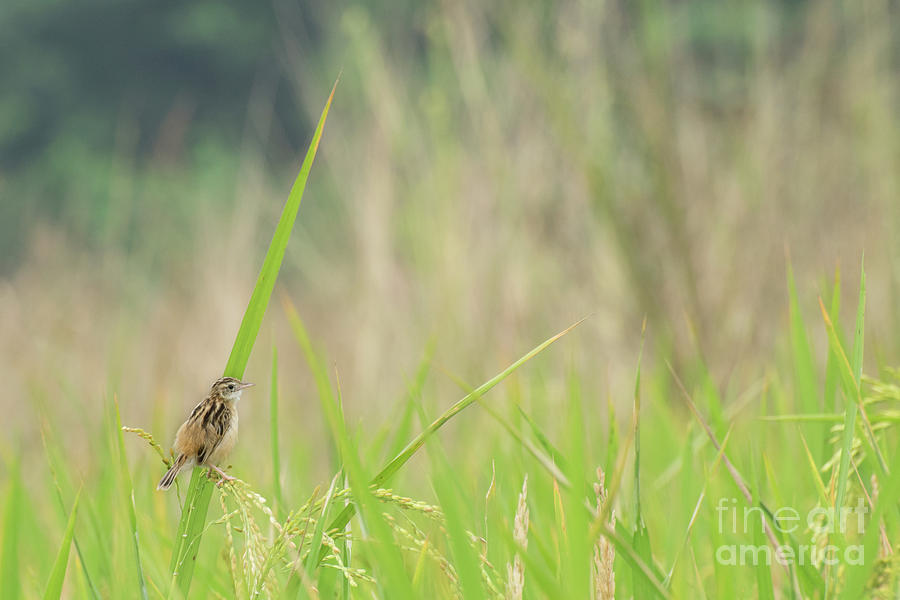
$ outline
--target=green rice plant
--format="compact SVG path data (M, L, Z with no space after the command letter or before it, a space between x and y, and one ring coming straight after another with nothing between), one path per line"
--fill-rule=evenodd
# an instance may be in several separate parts
M18 525L22 520L22 513L24 509L24 501L20 470L20 460L16 457L8 467L10 473L3 520L3 529L4 533L2 549L0 553L0 591L3 597L14 598L19 596L20 592L19 569L19 530Z
M272 458L273 477L275 486L275 496L279 512L284 510L284 502L281 481L281 465L279 444L278 409L278 358L277 349L273 344L272 353L272 363L270 385L270 439Z
M433 421L372 479L363 492L360 488L361 483L350 478L355 502L347 505L328 527L327 532L340 532L359 509L368 505L371 515L363 521L370 533L383 550L393 543L388 531L384 529L381 515L375 514L367 498L371 489L382 486L447 422L464 409L479 400L488 391L526 362L578 325L579 321L536 347L496 376L472 391ZM478 597L485 593L480 582L490 579L472 553L470 540L464 526L464 512L458 493L451 485L453 479L446 465L442 470L437 462L438 474L432 480L448 522L447 531L453 551L455 576L464 594ZM296 338L303 351L316 382L322 407L332 430L334 442L339 447L345 468L352 468L359 476L361 465L353 464L348 467L345 453L351 452L351 462L356 452L343 424L343 414L334 398L331 384L320 359L312 346L302 321L290 301L285 298L284 305ZM399 557L391 557L386 562L384 575L391 589L402 595L413 592L405 575ZM589 559L589 553L584 552L585 565ZM356 495L361 493L366 495L360 501ZM380 552L378 556L384 560L384 553ZM419 373L424 377L424 368Z
M324 527L329 515L329 510L332 505L332 499L335 491L336 485L343 475L339 473L334 476L322 504L322 509L316 520L315 526L310 543L310 549L305 559L303 567L307 578L313 578L315 569L318 565L318 556L322 553L324 544Z
M774 600L774 588L771 565L766 561L760 561L755 567L757 599L762 600ZM754 451L751 455L752 474L754 478L754 484L752 490L753 495L751 505L756 506L764 505L761 493L763 486L763 479L759 472L756 457L758 453ZM752 535L753 543L758 547L763 547L768 543L764 529L753 527ZM767 518L761 514L761 518Z
M652 557L642 556L633 543L633 534L615 530L615 525L622 526L613 519L613 527L608 522L612 504L624 466L624 459L638 428L633 428L615 473L611 490L605 490L603 507L596 511L591 510L586 494L583 477L577 474L584 471L582 459L571 461L555 448L537 424L519 407L519 413L529 419L534 435L554 458L545 455L487 404L482 401L476 390L472 390L458 379L453 379L470 395L474 395L480 406L502 425L518 444L522 445L552 477L555 521L557 532L562 538L555 557L544 556L550 561L555 562L562 581L562 588L553 587L545 576L540 578L550 596L587 593L586 587L590 582L589 573L592 554L591 545L602 535L605 539L599 543L608 548L607 553L612 552L614 547L619 548L625 561L633 568L634 578L640 586L664 598L669 597L659 573L653 568ZM568 452L570 456L582 456L586 454L586 445L581 428L582 419L579 392L574 374L569 374L569 408L567 412ZM565 464L568 476L561 472L555 461ZM639 365L635 393L639 393L640 369ZM584 517L594 518L590 524Z
M328 112L337 86L336 81L319 120L310 146L283 210L265 258L247 308L245 312L233 347L224 371L224 376L241 378L253 347L274 286L298 211L309 174L320 142ZM182 515L175 538L175 547L170 565L172 584L169 592L170 598L176 593L186 596L191 584L194 567L212 492L212 485L199 469L194 469L189 485Z
M837 369L837 357L832 349L829 346L827 357L824 384L824 400L823 411L837 410L838 406L837 401L837 392L839 384L839 375ZM841 301L841 288L840 269L836 268L834 278L829 316L839 333L840 331L839 321Z
M546 340L508 366L502 371L459 400L436 419L423 431L405 446L403 450L373 477L371 485L376 486L382 486L422 447L429 438L451 419L473 403L527 362L582 323L584 318ZM354 514L354 508L349 504L331 523L329 530L341 529L347 524ZM292 318L295 332L299 337L297 325L299 318Z
M368 482L354 442L347 430L339 403L324 401L333 438L340 451L341 462L346 470L353 499L351 506L355 505L362 523L369 536L368 542L376 547L379 558L377 567L383 580L384 590L391 590L390 593L409 598L414 597L411 581L404 568L402 556L396 548L391 529L382 515ZM337 528L329 527L328 532L343 530L343 526Z
M807 414L812 414L822 411L823 402L818 390L817 375L806 326L800 308L792 266L788 259L787 270L787 284L789 296L789 314L791 353L793 368L793 383L795 387L794 402L797 411ZM827 435L827 429L824 425L813 422L805 425L807 434L813 440L815 449L824 448Z
M121 485L129 521L129 527L133 546L138 588L142 599L147 600L148 595L144 577L141 559L140 546L135 509L134 491L125 451L123 430L117 397L113 399L115 410L119 466Z
M347 430L339 400L335 398L333 390L323 363L313 349L303 324L290 302L285 299L285 307L294 332L316 381L321 406L332 435L332 439L339 452L341 463L347 474L354 502L343 509L347 511L354 507L353 512L359 511L364 527L371 537L372 543L378 546L380 573L384 580L384 585L405 597L413 597L412 584L404 570L402 558L395 549L390 528L379 511L361 464L356 446ZM336 526L332 523L324 532L329 536L342 531L350 518ZM328 554L324 547L319 553L318 563L322 561Z
M431 368L431 361L434 350L434 344L429 344L425 351L414 376L407 389L406 397L401 416L394 431L387 453L388 458L396 456L400 453L412 435L412 429L417 405L421 400L422 390Z
M314 344L290 300L284 301L288 321L314 381L325 428L324 439L298 440L282 436L277 422L292 414L291 400L307 398L278 382L288 371L287 352L272 351L268 413L260 425L272 438L262 445L263 477L274 476L253 488L239 479L217 489L201 481L218 500L213 516L204 515L196 533L181 542L193 564L193 588L167 587L171 532L163 525L174 502L147 487L147 461L127 460L122 432L135 432L165 463L170 458L147 431L121 426L116 403L108 403L86 453L111 457L106 469L72 460L53 433L50 415L42 425L48 469L36 475L30 463L4 457L0 593L28 599L58 590L76 597L155 597L268 598L542 597L639 598L890 598L896 594L900 562L890 553L900 530L897 424L900 420L900 370L882 367L876 377L863 375L866 280L862 278L853 347L844 342L837 318L839 289L821 307L828 345L815 348L807 334L796 289L788 289L789 319L781 340L785 353L743 388L713 379L712 370L698 364L683 381L654 366L657 349L640 352L631 384L622 395L594 387L594 379L570 368L558 376L520 367L560 337L549 339L478 387L433 365L434 344L427 345L396 405L356 426L345 413L340 378ZM735 541L761 547L786 546L797 554L808 544L863 545L867 563L832 567L822 564L728 566L713 561L714 548ZM806 527L789 534L777 528L779 506L833 508L841 486L843 507L862 497L869 509L866 531L824 535ZM739 491L738 508L761 514L768 528L737 533L716 531L711 499ZM82 565L67 572L59 539L40 524L71 517L72 497L83 478L77 525L65 549ZM428 378L437 369L457 383L463 397L434 420L425 400L436 388ZM475 416L454 432L443 426L476 403ZM189 519L200 518L202 495L184 503ZM633 406L631 423L617 423L614 407ZM814 349L829 357L824 373L818 373ZM685 398L680 406L670 403L673 389ZM289 498L308 498L299 508L285 502ZM848 427L849 407L858 412Z
M460 483L439 443L435 440L428 447L432 473L431 482L446 518L446 530L452 563L458 579L460 593L466 598L487 598L487 591L483 583L479 557L471 544L467 524L473 523L472 514L464 502L465 494L460 488Z
M844 583L840 598L849 600L863 597L863 592L878 561L870 559L877 555L880 530L878 525L885 516L887 512L895 510L900 496L900 469L895 469L884 483L879 496L878 501L863 539L864 555L870 558L859 565L848 565ZM897 465L900 460L900 444L898 444L894 451L891 464Z
M642 329L642 339L635 379L633 413L634 459L634 483L635 521L633 539L633 544L638 555L647 565L652 565L652 552L650 538L641 509L640 462L641 454L640 450L641 390L641 364L646 324L645 319ZM654 595L653 588L646 583L640 572L634 571L634 588L636 596L650 598Z
M773 529L773 514L766 504L758 499L754 500L754 493L748 486L744 478L726 454L722 452L722 457L731 478L735 483L748 506L759 507L764 517L762 523L766 539L773 548L779 547L780 540ZM801 564L798 571L801 576L799 581L792 567L786 565L785 569L792 586L796 592L798 587L803 584L807 593L821 594L825 584L820 573L809 564ZM698 410L696 405L670 364L669 369L693 415L703 428L716 449L721 450L722 444L718 441L714 432ZM788 542L791 547L796 548L798 544L792 537L788 537Z
M78 505L80 496L80 490L74 500L62 542L60 546L47 583L43 597L44 600L59 599L62 593L62 589L65 578L72 539L73 539Z
M51 454L50 445L48 441L49 432L46 429L46 421L41 431L41 440L47 460L48 468L53 481L56 497L62 514L66 515L67 511L55 462ZM77 535L73 534L73 544L75 547L78 560L82 568L82 576L84 581L85 595L97 600L101 598L100 592L97 588L85 562L85 558L78 540Z
M856 374L857 370L861 371L862 351L863 345L862 340L865 309L865 276L862 270L861 277L856 326L856 335L854 339L854 364L858 360L859 364L852 365L848 363L834 326L822 305L823 318L828 332L830 350L835 355L835 364L847 398L843 428L843 437L835 498L835 507L843 506L850 471L851 445L855 435L856 421L860 398L859 385L859 378Z

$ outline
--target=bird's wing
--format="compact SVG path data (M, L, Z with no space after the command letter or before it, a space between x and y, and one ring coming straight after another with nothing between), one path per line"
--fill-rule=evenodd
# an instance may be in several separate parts
M232 411L224 401L207 398L193 409L187 420L181 427L176 435L176 441L175 446L177 451L189 457L196 457L198 464L202 464L213 452L220 443L231 425Z
M207 458L212 455L223 439L230 426L232 415L231 411L225 402L217 402L198 419L205 433L204 437L205 441L203 447L198 450L198 463L204 463Z

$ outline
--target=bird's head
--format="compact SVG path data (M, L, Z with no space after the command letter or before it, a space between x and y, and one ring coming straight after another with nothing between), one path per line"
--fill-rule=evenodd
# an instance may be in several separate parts
M240 399L243 390L254 385L253 383L243 382L238 379L231 377L224 377L217 380L212 386L210 391L212 395L221 397L228 401L235 402Z

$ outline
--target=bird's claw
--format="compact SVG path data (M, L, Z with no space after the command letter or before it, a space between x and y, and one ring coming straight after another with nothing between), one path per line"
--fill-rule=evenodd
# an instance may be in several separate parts
M221 488L226 481L230 482L235 480L236 478L227 474L223 471L216 467L212 467L208 472L208 477L211 478L213 470L219 475L219 479L216 484L217 487Z

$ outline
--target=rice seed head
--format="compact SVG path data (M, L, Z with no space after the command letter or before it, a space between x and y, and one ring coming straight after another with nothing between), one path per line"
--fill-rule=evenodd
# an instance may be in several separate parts
M615 549L609 540L605 537L601 536L595 545L591 571L594 594L593 595L594 600L615 600L615 575L614 571ZM601 510L603 504L607 499L608 492L605 487L605 474L601 468L597 468L597 481L594 486L597 510ZM615 512L610 510L610 526L615 527Z
M457 597L461 597L458 576L453 565L433 544L428 542L428 536L410 519L406 518L406 528L402 525L389 513L382 514L392 529L408 542L405 544L401 544L401 548L415 554L419 554L423 552L435 562L447 578Z
M513 536L515 541L523 550L527 549L527 536L529 524L529 512L527 504L527 473L523 481L522 490L518 498L518 503L514 519ZM514 557L512 565L507 564L507 583L505 596L507 600L522 600L524 588L524 564L518 551Z
M158 442L156 442L152 434L140 428L136 428L125 426L121 429L126 432L135 434L149 443L151 447L155 450L162 460L165 465L169 467L174 463L171 457L167 456L165 452Z
M439 521L443 521L443 515L439 507L432 505L406 497L397 495L388 489L379 488L372 491L373 495L382 502L395 504L400 508L421 513L434 519Z

